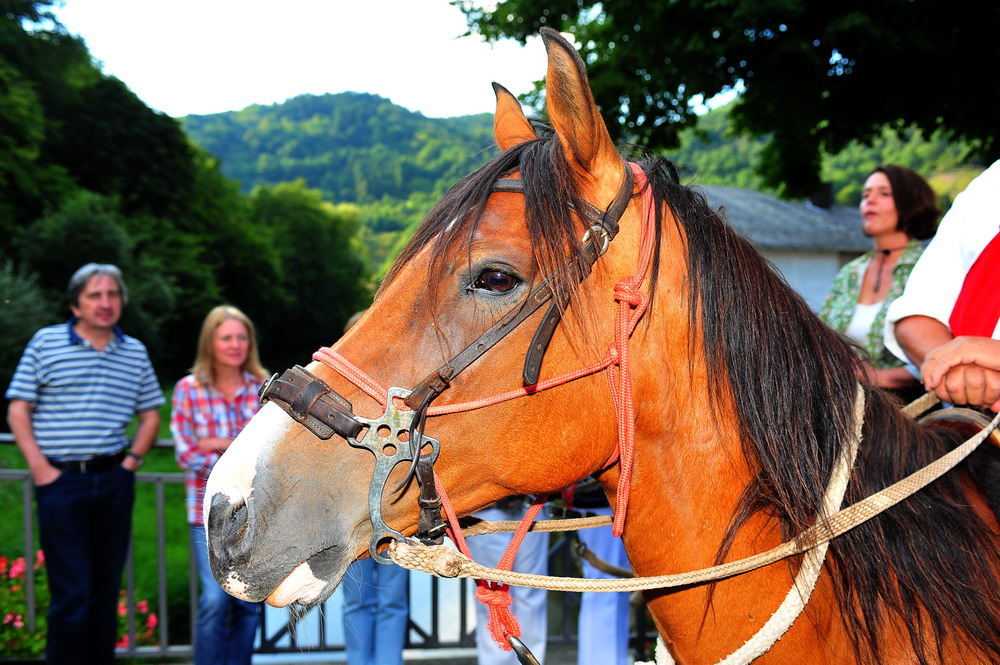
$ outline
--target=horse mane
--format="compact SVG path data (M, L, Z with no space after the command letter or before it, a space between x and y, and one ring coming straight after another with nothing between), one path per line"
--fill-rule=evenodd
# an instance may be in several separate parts
M692 345L696 328L701 330L713 402L735 404L744 455L756 475L740 499L717 557L722 560L736 534L749 517L762 511L779 518L786 539L813 524L837 456L853 434L853 402L861 364L856 348L822 322L763 257L712 208L698 189L681 184L670 161L656 157L640 159L656 201L658 250L665 224L672 222L681 228L688 268L687 290ZM967 505L960 473L950 473L876 518L833 540L829 549L830 571L841 615L859 661L875 664L893 614L906 625L910 642L921 665L942 660L945 639L967 644L982 654L980 662L1000 662L1000 556L994 531ZM497 179L518 172L525 183L525 215L537 273L549 277L557 291L572 293L587 268L570 205L580 203L578 182L552 135L513 146L458 182L432 209L386 275L384 289L423 248L434 246L431 271L444 269L456 248L472 239ZM902 414L890 396L864 383L866 403L863 439L844 504L857 502L933 461L955 445L955 438L921 427ZM655 250L649 288L655 289L659 252ZM653 311L648 310L645 325L651 325Z
M742 496L719 554L720 562L737 531L750 516L761 511L780 517L786 539L813 524L837 456L853 435L853 398L861 371L857 348L821 321L763 257L710 208L703 195L646 166L658 205L667 205L686 239L689 311L701 328L713 400L735 404L744 454L756 474ZM960 473L950 473L886 512L832 541L829 553L837 600L858 661L876 663L888 615L897 615L907 628L909 640L921 664L942 661L945 638L974 647L983 663L1000 660L1000 560L995 533L968 504ZM900 412L893 397L865 383L866 408L862 444L844 502L853 504L934 461L958 443L958 435L919 426Z

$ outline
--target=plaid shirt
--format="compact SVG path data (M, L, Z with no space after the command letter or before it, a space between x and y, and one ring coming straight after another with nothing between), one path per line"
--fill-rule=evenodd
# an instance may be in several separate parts
M237 392L232 402L227 402L226 398L211 384L202 384L191 374L176 383L172 403L171 430L175 445L176 460L184 471L188 522L193 525L203 525L203 502L207 478L222 453L209 453L199 450L197 442L202 438L217 437L234 438L260 408L257 396L262 380L244 372L244 384Z

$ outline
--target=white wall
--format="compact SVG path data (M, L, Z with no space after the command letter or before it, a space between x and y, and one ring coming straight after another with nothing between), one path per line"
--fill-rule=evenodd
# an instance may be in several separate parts
M763 250L765 257L773 263L792 287L802 296L814 311L818 311L822 305L842 264L842 254L835 252L811 252L780 250Z

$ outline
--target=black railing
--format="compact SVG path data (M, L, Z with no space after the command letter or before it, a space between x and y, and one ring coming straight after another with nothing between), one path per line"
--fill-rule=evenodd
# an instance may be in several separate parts
M182 473L139 472L136 477L140 485L152 485L156 520L154 528L157 600L156 646L136 645L136 634L141 631L136 595L135 529L125 572L125 602L128 642L117 649L120 657L151 659L162 657L190 657L193 652L189 636L194 634L197 602L197 575L188 538L187 577L187 599L190 621L189 631L171 629L171 600L168 582L167 535L170 527L166 507L166 486L183 484ZM473 656L475 646L474 601L470 580L443 580L421 573L411 573L411 597L409 627L405 648L415 650L462 650ZM256 652L263 654L288 654L306 652L343 653L341 599L339 591L321 606L300 615L291 610L266 607L262 613ZM27 597L25 622L29 630L35 630L39 609L35 592L34 559L36 538L32 478L29 470L0 469L0 483L20 483L23 521L23 549L26 565L25 589ZM558 626L549 636L550 645L575 643L579 593L551 593L549 602L549 627ZM569 537L553 533L550 542L550 570L570 574L579 567L572 557ZM636 613L632 643L638 655L647 641L645 611L640 607ZM0 434L0 444L13 442L11 434ZM177 633L189 637L175 643L170 638ZM160 440L156 447L172 447L170 440Z

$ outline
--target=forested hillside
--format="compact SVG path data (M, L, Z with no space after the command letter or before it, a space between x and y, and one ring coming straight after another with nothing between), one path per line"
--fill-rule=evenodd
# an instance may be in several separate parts
M218 160L189 141L178 121L148 108L120 80L103 74L81 40L70 35L46 13L53 0L0 0L0 303L0 381L5 385L26 342L38 327L68 318L64 288L76 268L90 261L117 263L125 275L131 296L121 322L124 330L146 342L161 381L171 386L192 365L200 323L210 308L226 301L246 311L258 326L264 363L275 368L306 361L318 346L336 340L347 317L370 301L372 285L366 266L359 207L346 203L335 205L300 181L260 186L248 194L219 170Z
M193 115L182 118L184 129L194 141L221 159L223 174L240 181L246 193L254 187L303 178L308 186L319 190L332 202L371 203L385 198L404 199L415 193L440 193L468 171L485 162L492 140L492 117L487 114L445 119L432 119L405 109L375 94L347 93L319 95L302 95L271 106L254 105L240 111L208 115Z
M437 199L456 180L489 159L492 140L492 119L489 114L441 119L424 118L376 95L353 93L304 95L270 106L255 105L241 111L183 118L182 123L190 138L221 160L222 173L239 181L247 193L256 185L271 185L300 178L334 202L353 202L365 206L365 225L379 232L399 230L404 225L392 217L402 209L398 202L416 197L421 201L407 216ZM912 129L899 133L888 128L873 146L854 142L841 153L823 159L823 180L831 184L836 203L856 205L864 178L876 164L893 163L908 166L930 178L946 203L985 165L968 162L969 146L949 142L937 134L928 139ZM729 119L733 103L701 115L697 129L682 132L682 147L668 154L689 182L767 190L755 170L767 138L756 140L733 136Z
M307 187L319 190L329 202L358 204L363 212L360 237L370 269L378 275L437 198L461 176L483 164L491 155L492 117L488 114L441 119L429 118L407 110L375 94L349 93L299 96L275 105L254 105L240 111L182 118L183 126L192 139L221 160L222 173L240 182L245 193L256 187L301 179Z
M492 123L488 114L434 120L408 111L376 95L353 93L320 95L303 95L273 106L251 106L242 111L182 118L183 125L193 141L220 158L222 173L239 181L244 191L297 179L322 192L328 201L357 203L361 211L360 239L366 249L370 270L379 275L422 217L446 189L465 174L481 164L491 155ZM837 203L856 206L864 177L880 162L906 165L929 177L945 206L983 166L965 163L966 146L954 145L937 136L927 140L915 132L884 131L883 140L873 146L854 144L824 162L823 175ZM756 141L730 135L730 105L702 115L697 129L684 132L681 148L669 154L688 182L749 188L766 191L754 167L761 158L766 137Z

